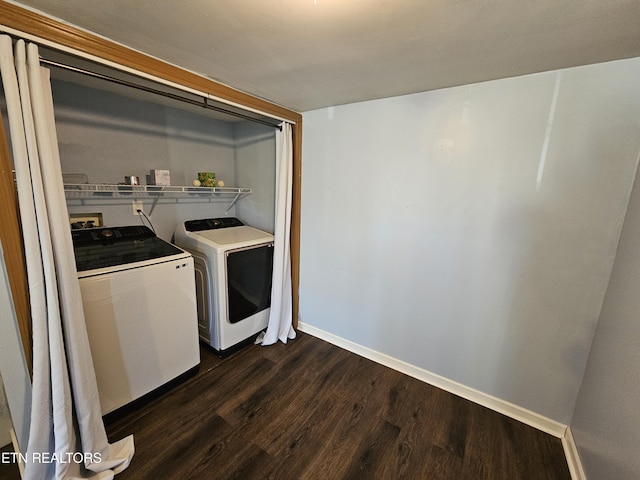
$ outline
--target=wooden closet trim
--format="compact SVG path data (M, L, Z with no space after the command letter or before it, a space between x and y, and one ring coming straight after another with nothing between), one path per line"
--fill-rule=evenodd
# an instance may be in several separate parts
M293 148L293 187L291 231L291 245L293 316L294 327L298 325L299 299L300 233L301 187L302 114L296 112L243 92L105 39L89 32L12 4L0 0L0 28L4 27L95 57L192 89L211 95L220 99L282 119L292 123L294 143ZM15 285L26 284L26 272L23 265L22 271L15 271L14 267L9 273L12 290ZM5 257L18 257L22 248L21 242L16 243L11 242L6 246ZM18 303L28 304L27 292L12 291L13 295L22 297ZM10 236L21 236L19 228L15 225L9 225L7 229ZM30 348L25 347L26 357L31 358ZM12 178L11 180L11 192L15 192ZM5 213L3 209L1 220Z
M30 374L32 369L31 323L28 288L26 277L26 268L20 224L18 206L11 159L1 115L0 117L0 206L0 239L15 311L26 361Z

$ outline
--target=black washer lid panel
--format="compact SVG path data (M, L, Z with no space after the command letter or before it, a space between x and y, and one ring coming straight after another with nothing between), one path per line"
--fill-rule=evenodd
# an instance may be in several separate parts
M224 217L220 218L216 218L195 220L185 221L184 225L186 230L191 232L224 228L235 227L245 225L240 220L234 217Z
M72 236L74 240L74 250L76 265L78 272L111 267L161 258L184 253L181 249L159 238L150 230L146 227L122 227L89 229L72 231Z
M116 242L131 241L135 239L143 239L157 237L147 226L137 225L139 226L123 226L107 228L100 228L80 229L72 230L72 238L74 247L85 245L98 244L107 242L112 243Z

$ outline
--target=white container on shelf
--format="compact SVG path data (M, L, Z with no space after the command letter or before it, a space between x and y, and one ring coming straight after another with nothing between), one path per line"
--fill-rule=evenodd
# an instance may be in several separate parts
M152 169L150 172L150 185L161 185L166 186L170 185L170 170L162 170Z

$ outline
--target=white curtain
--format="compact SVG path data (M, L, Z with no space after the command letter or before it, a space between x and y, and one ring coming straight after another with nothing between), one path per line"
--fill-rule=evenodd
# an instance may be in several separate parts
M27 265L33 332L33 384L29 441L25 469L25 478L30 480L87 478L110 479L128 466L134 453L133 436L109 445L102 420L98 393L85 324L61 174L48 69L40 67L37 45L16 41L14 62L11 37L0 35L0 68L6 98Z
M262 345L270 345L275 343L279 340L284 343L296 337L296 333L292 325L292 300L291 277L290 241L293 165L293 148L292 129L290 123L281 123L281 130L276 133L276 184L273 275L270 314L267 330L262 340Z

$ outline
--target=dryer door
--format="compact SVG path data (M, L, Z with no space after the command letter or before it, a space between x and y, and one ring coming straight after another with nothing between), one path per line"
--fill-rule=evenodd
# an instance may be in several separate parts
M270 307L273 261L273 243L268 243L241 249L231 250L226 253L228 297L228 319L231 324L236 323Z

